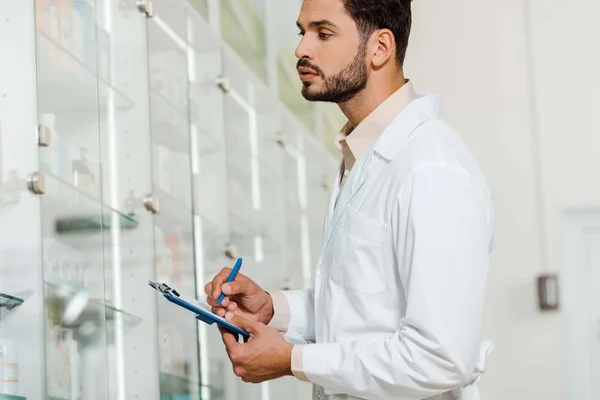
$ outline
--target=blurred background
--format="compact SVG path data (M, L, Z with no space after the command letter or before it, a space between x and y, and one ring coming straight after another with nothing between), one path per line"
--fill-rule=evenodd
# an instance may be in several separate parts
M158 279L199 298L206 280L241 255L245 272L269 290L309 287L320 249L321 225L336 164L340 158L332 140L345 121L335 105L308 103L301 97L294 50L298 42L296 22L301 0L0 0L0 351L0 399L310 399L310 386L288 378L259 385L244 385L232 373L217 330L200 323L162 299L145 282ZM600 400L600 123L598 118L600 79L600 1L510 0L499 2L475 0L413 1L414 24L405 69L418 91L440 93L445 99L444 117L459 132L483 168L495 199L495 245L488 286L483 335L497 346L481 381L483 399Z

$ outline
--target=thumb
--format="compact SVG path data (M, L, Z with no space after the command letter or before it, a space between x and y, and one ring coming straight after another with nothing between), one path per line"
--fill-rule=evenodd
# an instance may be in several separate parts
M238 327L245 330L249 333L254 334L258 333L260 329L260 323L249 320L242 317L236 314L234 314L229 320L229 322Z

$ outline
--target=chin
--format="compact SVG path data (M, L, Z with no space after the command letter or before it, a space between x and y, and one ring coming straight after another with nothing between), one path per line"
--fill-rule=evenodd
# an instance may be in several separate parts
M309 101L320 101L321 96L321 92L310 83L303 83L303 87L301 93L304 98Z

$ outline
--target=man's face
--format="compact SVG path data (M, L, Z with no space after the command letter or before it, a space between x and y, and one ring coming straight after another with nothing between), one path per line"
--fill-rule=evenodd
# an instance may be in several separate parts
M302 38L296 50L296 55L299 59L297 66L303 86L302 94L307 100L340 103L350 100L366 86L368 75L366 61L366 49L365 44L361 42L355 22L346 11L341 0L304 0L298 20L298 25Z

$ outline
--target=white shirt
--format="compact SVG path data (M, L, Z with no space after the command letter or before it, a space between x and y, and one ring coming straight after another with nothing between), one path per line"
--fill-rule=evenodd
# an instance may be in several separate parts
M314 290L284 292L273 297L284 296L291 312L285 335L292 340L301 339L309 343L293 349L301 348L302 370L294 370L295 376L304 377L316 385L315 398L346 399L364 398L369 399L475 399L479 397L476 384L484 368L489 345L480 341L485 287L492 245L493 211L491 196L479 167L460 138L441 118L441 99L432 95L419 97L397 116L377 141L356 163L341 190L338 175L325 222L323 250L317 268Z

